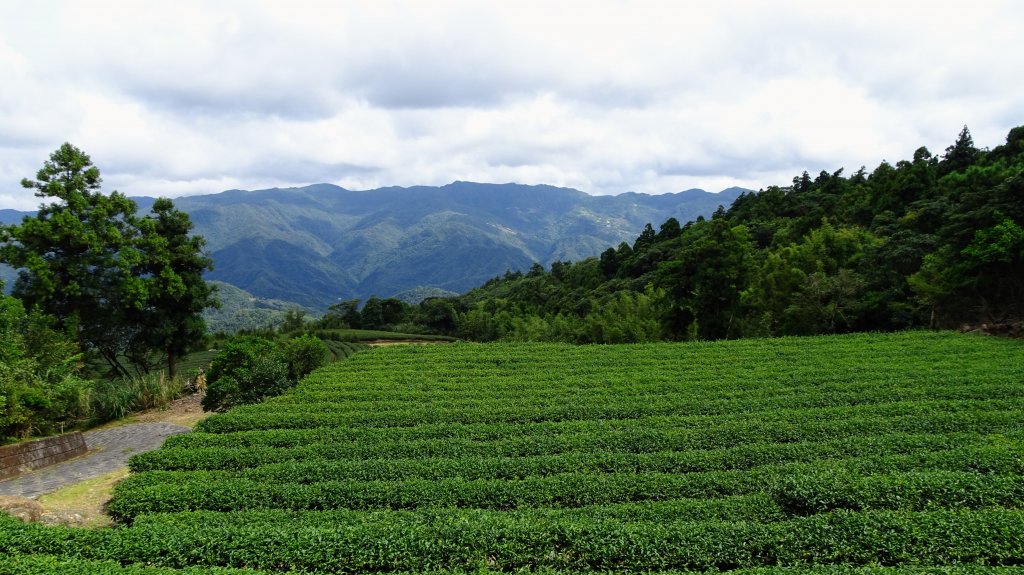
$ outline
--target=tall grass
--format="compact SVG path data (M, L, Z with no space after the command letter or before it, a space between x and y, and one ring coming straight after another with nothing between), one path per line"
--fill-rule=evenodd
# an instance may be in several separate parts
M90 401L93 418L98 423L122 418L134 412L165 406L185 393L188 383L183 377L168 378L164 372L160 372L124 378L96 381L93 386Z

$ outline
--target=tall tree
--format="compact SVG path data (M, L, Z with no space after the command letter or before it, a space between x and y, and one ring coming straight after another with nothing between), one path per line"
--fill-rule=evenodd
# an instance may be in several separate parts
M136 217L137 204L116 191L106 195L100 191L100 173L87 154L65 142L44 164L34 180L23 179L22 186L36 190L36 196L46 199L34 217L25 217L21 223L0 228L0 260L20 270L12 292L30 308L37 308L56 318L60 326L77 340L82 350L101 356L120 376L127 373L122 357L144 368L152 351L168 352L172 359L204 332L200 312L214 303L211 290L201 278L202 271L210 268L210 260L202 252L204 239L187 235L192 227L187 215L174 209L170 200L156 200L153 216Z
M670 302L666 316L666 328L672 338L686 337L694 320L697 325L696 335L702 339L719 339L734 336L734 321L740 302L740 292L745 288L750 265L749 258L752 242L745 226L731 227L725 216L717 215L710 220L693 225L689 231L691 235L674 259L660 264L657 277L657 285L665 289Z
M30 308L36 307L57 319L63 329L75 338L83 348L92 347L107 356L117 335L111 324L121 316L120 310L137 304L145 295L123 280L139 256L131 247L135 230L132 222L136 208L134 202L116 191L107 196L100 192L101 174L88 155L66 142L53 153L36 175L36 180L23 179L23 187L36 190L35 195L45 200L34 217L25 217L22 223L4 227L0 249L0 260L20 270L12 292Z
M946 148L943 160L939 168L941 176L956 171L962 171L977 161L981 153L974 145L973 139L967 126L965 125L960 132L956 141L954 144Z
M205 324L201 314L206 308L219 306L215 296L215 287L202 280L203 271L212 270L212 260L204 251L206 240L200 236L190 235L193 225L187 213L175 209L172 200L160 197L153 205L152 214L142 218L139 224L140 234L138 244L143 256L136 274L145 281L145 303L138 315L138 321L144 328L140 333L141 349L158 349L164 352L170 377L176 377L176 359L205 335Z

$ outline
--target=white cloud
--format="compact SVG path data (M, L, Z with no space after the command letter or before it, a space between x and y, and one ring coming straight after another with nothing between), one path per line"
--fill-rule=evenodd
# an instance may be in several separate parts
M1024 6L1011 1L981 0L971 3L898 1L840 4L800 1L691 3L670 1L494 2L159 1L0 3L0 126L0 207L30 208L38 202L17 181L34 173L51 151L67 140L87 151L103 172L106 187L134 195L214 193L228 188L260 188L327 181L353 188L442 183L457 180L562 184L593 193L650 192L784 184L802 171L872 168L881 161L908 158L921 144L940 154L966 123L980 146L997 146L1024 111L1024 93L1013 89L1024 74L1024 38L1019 32Z

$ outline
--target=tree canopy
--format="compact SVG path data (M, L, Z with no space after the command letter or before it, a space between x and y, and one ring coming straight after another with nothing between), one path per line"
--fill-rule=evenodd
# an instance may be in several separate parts
M598 257L574 263L558 262L548 272L508 273L448 302L451 320L447 334L476 339L542 339L581 342L607 342L609 333L617 341L650 339L650 318L658 322L660 339L706 339L934 327L948 327L987 322L1020 322L1024 317L1024 127L1011 129L1004 144L990 150L977 148L966 126L940 157L918 147L911 159L845 174L843 169L793 177L791 185L770 187L740 196L729 208L681 226L672 218L657 231L648 224L634 242L608 248ZM637 320L648 329L636 329Z
M189 235L192 227L188 215L175 209L171 200L159 199L154 203L152 213L140 218L135 202L118 192L102 193L100 171L86 154L67 142L49 156L33 180L25 178L22 183L44 201L35 216L25 217L21 223L0 227L0 260L20 270L12 292L28 307L54 317L59 327L75 340L84 352L103 358L119 376L127 372L126 362L140 369L149 369L154 351L162 353L173 376L174 358L205 333L201 311L216 304L213 289L202 280L202 272L213 268L211 259L203 252L205 243L202 237Z

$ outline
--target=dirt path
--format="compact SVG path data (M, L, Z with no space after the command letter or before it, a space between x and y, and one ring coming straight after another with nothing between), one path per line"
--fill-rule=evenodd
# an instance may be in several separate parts
M37 470L0 482L0 495L11 495L36 499L56 522L85 525L101 525L109 522L103 513L102 506L109 497L110 489L127 474L126 462L131 455L159 448L167 437L189 431L199 421L208 415L201 410L201 394L193 394L172 402L167 408L149 411L83 433L89 452L84 455L62 463Z

